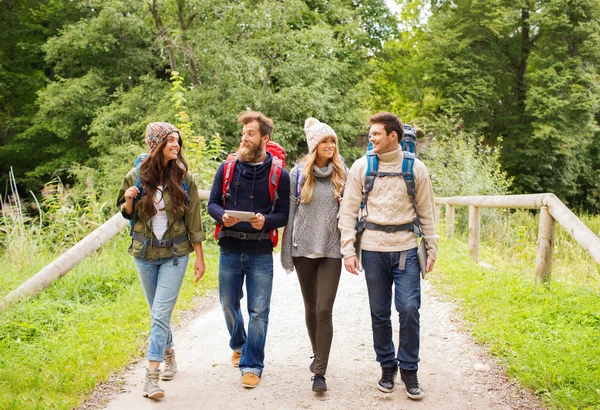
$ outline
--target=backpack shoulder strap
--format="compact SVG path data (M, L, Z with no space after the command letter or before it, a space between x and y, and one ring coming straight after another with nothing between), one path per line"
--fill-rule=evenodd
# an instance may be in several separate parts
M230 196L230 185L233 178L234 170L235 166L237 162L237 157L236 152L228 155L227 159L224 163L223 175L222 190L222 201L223 207L226 203L226 199Z
M302 162L300 162L297 167L296 179L295 190L295 197L297 201L299 200L301 191L301 186L304 182L303 173L304 165L306 165Z
M377 155L373 152L371 143L369 143L369 148L367 151L366 156L367 166L364 185L363 192L363 199L360 205L361 209L366 209L366 206L368 199L369 192L373 189L375 178L377 174L378 168L378 159Z
M402 166L402 174L406 184L407 188L407 192L410 196L412 200L413 206L415 213L415 219L413 222L413 230L416 236L420 238L422 234L421 229L421 225L418 217L416 199L416 183L414 177L414 169L415 155L413 152L405 151L403 152L404 156Z
M273 213L275 209L276 204L279 198L278 191L279 183L281 175L283 168L283 164L282 160L274 156L273 157L269 177L269 190L271 202L271 213Z

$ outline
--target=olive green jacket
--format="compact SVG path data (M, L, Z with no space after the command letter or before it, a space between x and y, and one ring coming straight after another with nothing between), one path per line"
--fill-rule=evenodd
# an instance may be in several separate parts
M197 185L189 173L186 176L189 193L189 202L187 211L174 213L171 204L170 194L168 189L164 191L163 196L168 223L167 229L162 239L166 240L180 237L187 234L188 240L175 245L177 255L182 256L190 253L194 250L192 244L206 240L202 228L200 202ZM137 173L134 167L125 177L118 195L117 204L126 219L131 219L133 215L128 215L124 213L125 200L124 195L127 188L136 185ZM149 239L157 239L152 229L152 216L147 217L138 213L133 231ZM162 248L149 246L144 259L168 258L173 257L173 250L169 248ZM131 255L139 257L143 245L141 241L133 239L128 251ZM185 213L187 213L187 229L185 222Z

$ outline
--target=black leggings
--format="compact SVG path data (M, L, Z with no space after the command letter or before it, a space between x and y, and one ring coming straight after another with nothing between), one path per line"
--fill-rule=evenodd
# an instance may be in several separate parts
M325 375L333 336L332 311L341 274L341 259L335 258L321 258L313 259L301 257L293 257L305 305L305 321L314 354L316 358L315 374Z

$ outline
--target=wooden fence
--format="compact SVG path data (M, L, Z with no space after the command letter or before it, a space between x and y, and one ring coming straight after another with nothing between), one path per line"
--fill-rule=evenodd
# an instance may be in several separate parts
M555 221L565 228L574 239L591 254L596 261L600 264L600 239L582 222L553 194L535 194L531 195L479 196L436 198L437 206L446 205L446 216L449 238L454 234L454 206L469 206L469 253L476 262L479 258L480 230L480 207L501 208L541 209L536 268L536 279L541 282L549 281L552 265L552 258L555 236ZM118 212L105 223L60 256L5 297L0 303L0 311L26 296L33 295L48 287L128 225L127 221ZM199 190L200 199L208 199L209 191ZM435 216L440 215L438 209Z
M540 194L495 196L475 196L445 197L435 198L436 206L446 205L447 236L452 239L454 232L454 224L455 206L469 206L468 252L472 259L477 262L479 258L480 236L480 207L496 208L540 209L540 219L537 246L536 269L536 280L540 283L548 282L551 275L553 250L555 241L556 221L600 264L600 238L595 234L559 199L552 193Z

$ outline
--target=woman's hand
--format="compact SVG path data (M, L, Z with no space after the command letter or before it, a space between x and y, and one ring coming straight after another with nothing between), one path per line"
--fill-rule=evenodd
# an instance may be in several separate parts
M131 186L125 191L124 198L125 198L124 213L127 215L131 215L133 211L133 202L135 198L139 195L140 191L136 186Z
M124 196L125 200L128 205L132 205L133 204L133 200L139 195L140 190L135 186L130 186L125 192Z
M194 275L197 282L202 278L205 272L205 264L202 246L202 242L192 243L196 254L196 259L194 267Z
M196 282L198 282L203 276L205 272L205 263L203 257L201 256L202 257L197 257L195 262L194 269L194 273Z

